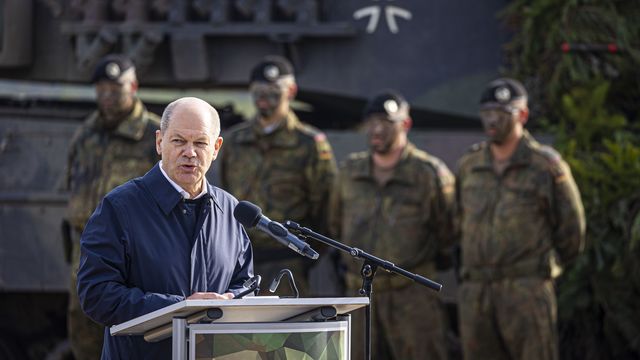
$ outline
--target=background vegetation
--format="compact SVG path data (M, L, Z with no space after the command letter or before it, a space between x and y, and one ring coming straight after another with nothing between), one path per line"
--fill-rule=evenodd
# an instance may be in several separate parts
M640 0L515 0L510 3L501 16L515 34L506 49L508 67L506 73L523 81L529 90L533 121L556 137L555 145L570 164L581 192L587 218L587 247L585 253L565 271L558 284L561 349L562 359L640 359L640 241L638 237L640 196Z

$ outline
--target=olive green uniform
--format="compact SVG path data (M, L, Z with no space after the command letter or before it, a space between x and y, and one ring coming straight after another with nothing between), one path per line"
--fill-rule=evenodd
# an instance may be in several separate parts
M220 176L222 187L240 200L250 201L260 207L265 215L274 221L291 220L321 233L326 230L326 212L329 188L333 182L336 170L335 160L329 143L323 133L316 129L299 121L291 110L287 117L274 131L267 134L256 120L240 124L223 134L224 144L221 154ZM253 229L248 229L254 251L254 271L269 283L282 268L289 268L293 273L302 297L318 294L319 289L311 289L307 279L308 273L313 261L305 258L282 245L264 233ZM281 286L277 293L290 296L291 292L287 286ZM316 250L320 247L317 242L309 244Z
M465 359L558 359L556 299L552 279L552 273L557 260L564 264L572 260L583 248L585 226L584 211L578 190L569 168L556 151L535 141L525 129L524 134L502 175L495 173L490 148L486 142L476 145L460 159L456 182L458 218L461 232L462 284L459 289L460 328Z
M104 333L102 327L89 319L82 311L79 304L76 290L77 272L80 256L80 236L87 221L104 196L115 187L133 178L144 175L159 159L155 147L155 131L159 129L160 120L157 115L148 112L140 101L136 100L133 111L114 129L108 130L103 127L103 121L98 110L91 114L77 131L71 143L68 159L67 184L70 193L67 220L71 226L72 250L71 254L72 266L68 315L68 328L72 350L77 360L100 358Z
M453 240L451 234L454 179L446 165L436 158L418 149L412 144L407 144L390 178L383 187L379 185L373 175L371 153L365 152L352 154L341 166L331 197L330 210L331 233L339 240L352 247L356 247L389 261L411 272L431 278L435 275L436 258L443 253ZM387 273L378 268L373 284L372 345L373 359L445 359L447 351L445 338L447 327L442 304L437 293L398 275ZM362 283L360 272L362 263L345 253L344 261L347 268L346 281L349 296L355 296ZM352 358L363 359L363 338L364 326L358 316L354 316Z

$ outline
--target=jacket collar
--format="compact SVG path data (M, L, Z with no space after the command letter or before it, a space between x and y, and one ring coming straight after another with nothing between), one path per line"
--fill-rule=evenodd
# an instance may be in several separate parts
M159 167L159 162L148 172L143 176L142 180L149 190L158 205L167 216L178 204L183 198L181 194L172 186L162 173ZM223 210L221 205L215 194L213 186L207 181L207 193L204 197L209 197L220 211Z
M529 130L523 129L523 134L514 152L509 161L508 167L528 166L531 161L531 149L535 141L528 131ZM493 156L492 156L489 143L487 143L483 150L483 159L481 163L474 167L474 169L493 169Z
M416 146L409 141L403 150L403 151L392 175L388 182L397 182L411 184L413 183L413 178L411 175L412 171L409 162L409 158L416 150ZM372 164L373 164L373 160L371 152L367 152L367 161L359 162L357 166L354 170L351 175L353 179L363 179L374 180Z
M130 114L125 117L122 121L113 131L113 133L125 138L131 139L137 141L141 140L144 135L148 122L148 116L146 116L147 110L139 99L135 99L134 107ZM97 109L90 117L89 123L92 128L99 128L101 125L100 113Z
M292 136L296 128L300 127L300 122L294 112L290 110L286 117L276 130L268 134L265 134L257 118L251 119L251 124L250 131L242 132L237 138L240 143L253 143L262 140L269 142L271 145L279 147L294 147L298 145L298 139L296 136Z

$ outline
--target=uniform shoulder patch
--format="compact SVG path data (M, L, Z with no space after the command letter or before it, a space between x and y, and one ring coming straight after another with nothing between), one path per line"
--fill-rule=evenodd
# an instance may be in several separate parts
M568 171L567 166L564 162L559 152L550 146L546 145L542 145L537 148L537 152L543 157L547 160L550 170L557 184L568 179Z
M563 160L561 156L555 149L550 146L546 145L542 145L538 148L538 152L551 162L552 164L559 163Z
M329 160L333 159L333 153L330 145L325 134L321 132L317 132L313 137L314 142L315 142L318 153L318 158L321 160Z

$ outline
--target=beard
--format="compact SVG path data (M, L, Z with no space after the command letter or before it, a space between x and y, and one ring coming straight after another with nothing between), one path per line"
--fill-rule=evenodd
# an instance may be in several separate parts
M395 142L393 138L386 137L380 136L375 137L371 136L369 141L369 145L370 151L377 154L384 155L390 153L392 149L394 142Z
M484 124L485 132L487 135L490 142L495 144L500 145L504 143L512 132L515 126L513 121L508 120L504 120L496 121L489 124L486 123Z

